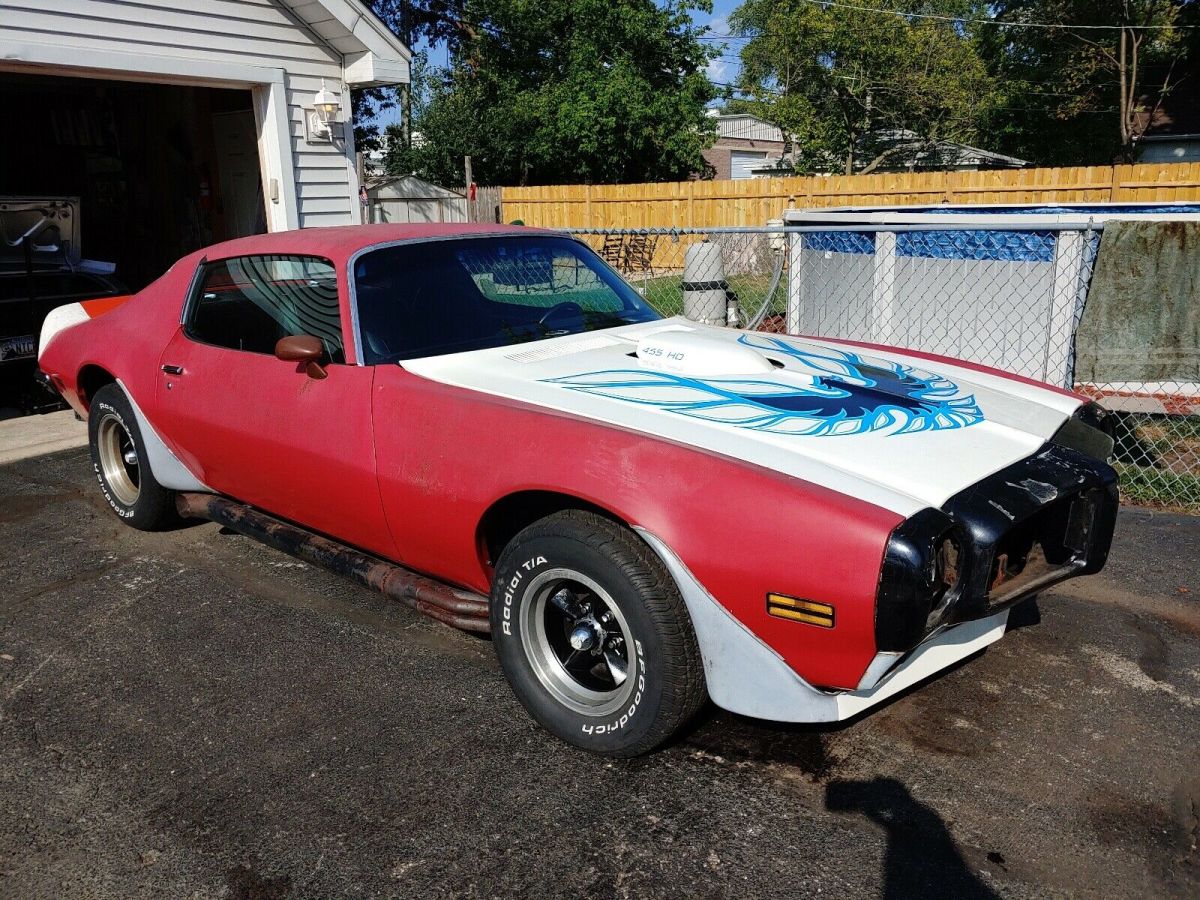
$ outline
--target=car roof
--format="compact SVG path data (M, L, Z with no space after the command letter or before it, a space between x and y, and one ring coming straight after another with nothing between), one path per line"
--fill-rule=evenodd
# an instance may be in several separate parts
M475 235L483 236L505 234L553 234L548 230L521 226L484 223L428 223L424 224L384 224L318 227L249 236L212 245L203 251L203 256L210 260L250 254L305 254L325 256L337 262L345 260L361 249L380 244L410 241L449 239Z

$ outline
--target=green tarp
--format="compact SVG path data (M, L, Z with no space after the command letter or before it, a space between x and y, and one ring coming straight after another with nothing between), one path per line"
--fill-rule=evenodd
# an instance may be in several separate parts
M1140 222L1114 221L1105 225L1093 276L1076 339L1076 381L1100 384L1116 382L1200 382L1200 222Z

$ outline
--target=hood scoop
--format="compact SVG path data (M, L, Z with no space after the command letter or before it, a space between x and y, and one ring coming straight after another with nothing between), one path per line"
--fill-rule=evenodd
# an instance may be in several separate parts
M726 333L702 331L664 331L642 337L638 342L636 356L642 368L685 376L704 377L759 376L773 372L782 365L774 363L761 353L737 341L736 336L739 332Z

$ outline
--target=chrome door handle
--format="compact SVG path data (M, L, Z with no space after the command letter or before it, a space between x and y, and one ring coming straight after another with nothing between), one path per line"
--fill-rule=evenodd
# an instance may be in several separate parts
M169 364L164 364L160 367L164 373L171 375L182 375L184 370L182 366Z

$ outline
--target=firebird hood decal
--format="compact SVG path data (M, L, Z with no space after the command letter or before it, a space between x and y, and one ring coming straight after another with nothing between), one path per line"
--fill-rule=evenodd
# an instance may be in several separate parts
M963 394L955 383L941 375L898 363L827 347L815 352L776 338L755 334L743 334L738 342L757 350L784 356L789 362L788 371L811 376L811 383L729 378L694 378L667 372L638 369L605 370L543 380L576 391L657 407L691 417L752 430L801 436L853 435L871 431L895 435L924 431L963 428L983 421L983 414L972 395Z
M404 368L417 376L547 410L557 411L711 452L825 487L907 516L927 506L938 506L971 484L1037 451L1082 402L1038 386L954 365L952 360L926 362L894 349L862 350L817 339L770 335L709 327L677 318L621 327L587 335L569 335L538 342L538 352L504 347L404 361ZM581 448L563 444L561 451L578 455L581 465L610 465L624 477L637 478L637 458L594 460ZM547 419L541 448L553 447L554 419Z

